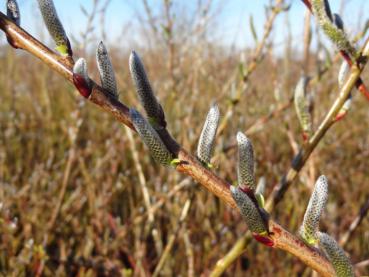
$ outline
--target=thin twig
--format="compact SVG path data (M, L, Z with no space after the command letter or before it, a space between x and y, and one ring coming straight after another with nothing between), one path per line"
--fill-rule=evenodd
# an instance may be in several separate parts
M339 241L339 242L342 247L348 242L350 238L353 233L357 228L368 213L369 209L369 197L363 204L360 209L358 214L354 220L353 220L348 229L341 237Z

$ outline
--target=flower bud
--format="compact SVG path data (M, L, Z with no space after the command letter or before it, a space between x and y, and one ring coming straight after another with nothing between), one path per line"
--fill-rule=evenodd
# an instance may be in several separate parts
M164 111L155 96L147 76L144 66L136 52L132 51L129 61L131 75L136 87L140 102L145 110L150 122L155 129L165 128L166 126Z
M262 217L259 210L255 205L253 201L251 200L247 194L237 187L231 186L230 188L232 196L236 203L239 209L242 216L251 232L261 235L267 235L268 231L265 222Z
M238 154L238 166L237 170L238 178L238 185L242 187L247 187L250 189L255 190L256 184L254 173L254 158L253 147L251 141L241 132L237 132Z
M170 165L173 159L172 155L167 148L157 133L154 129L138 111L134 109L130 109L130 117L135 128L143 141L149 149L150 152L155 161L161 164L166 166Z
M91 81L88 75L87 68L87 64L85 60L86 59L81 58L77 60L78 61L74 64L73 71L73 80L74 84L80 93L80 94L86 98L90 97L91 91Z
M214 104L210 109L208 113L202 130L198 144L197 151L197 156L200 161L207 165L210 165L210 161L213 154L214 147L214 143L219 122L220 116L218 105Z
M312 133L312 125L311 116L309 111L309 107L308 100L306 96L306 89L308 81L307 77L302 77L299 81L296 87L295 91L294 100L295 108L300 124L301 127L303 131L304 137L310 137Z
M356 58L357 55L356 50L352 45L344 31L340 29L340 22L336 19L336 23L332 22L332 17L329 8L327 8L328 1L324 0L311 0L312 8L313 12L316 16L319 24L325 33L328 37L336 46L340 51L343 51L350 55L351 57Z
M59 18L53 2L52 0L38 0L39 8L46 26L51 36L56 44L56 49L60 54L64 55L73 56L72 51L70 43L62 24Z
M307 208L305 213L302 225L300 229L300 234L304 241L311 245L315 244L317 240L317 233L319 229L319 222L321 215L325 208L328 196L328 185L327 178L323 175L318 178L318 179L315 185L314 190L311 197Z
M342 248L338 244L332 237L325 233L318 232L319 247L323 250L327 257L330 261L336 273L337 277L353 277L355 276L353 267L349 259L345 254Z
M7 15L16 25L20 26L20 13L18 4L16 0L7 0Z
M102 87L113 97L117 99L118 99L118 93L115 75L114 71L109 55L105 46L102 41L100 42L97 49L96 54L96 58Z

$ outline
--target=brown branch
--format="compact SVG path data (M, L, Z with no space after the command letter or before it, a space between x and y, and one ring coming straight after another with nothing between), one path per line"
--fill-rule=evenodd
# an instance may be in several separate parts
M266 204L267 210L272 209L282 198L284 194L295 179L302 168L320 141L335 122L336 117L344 104L352 89L355 85L360 76L366 61L359 66L355 65L351 68L351 73L345 84L341 89L340 93L322 122L315 133L295 157L292 162L291 167L286 175L282 179L280 183L274 189ZM367 40L364 47L363 54L362 54L365 58L369 53L368 49L369 40Z
M363 68L367 61L369 39L367 40L364 45L361 56L354 62L352 62L349 56L344 52L340 51L341 56L347 61L351 68L351 72L350 76L342 88L338 97L334 103L323 121L316 132L300 151L299 154L294 157L290 168L286 175L283 176L279 184L274 188L271 196L266 204L267 211L271 209L283 198L283 196L293 182L304 165L318 144L325 134L332 126L336 121L335 119L344 103L347 99L353 87L355 87L369 100L369 93L366 88L360 77ZM311 10L310 2L308 1L303 1L306 6Z
M355 84L356 87L362 94L368 101L369 99L369 93L368 89L359 76ZM340 51L340 53L343 59L349 64L350 68L352 67L354 62L353 62L348 54L344 51ZM310 0L302 0L302 1L310 11L313 14Z
M57 55L22 29L10 21L4 14L0 12L0 27L6 34L9 42L14 46L27 51L41 60L48 66L57 72L73 84L72 62ZM316 249L308 247L300 240L271 219L268 223L270 235L266 239L271 241L274 248L285 250L298 258L323 276L335 276L334 269L327 259ZM198 162L196 158L186 152L185 150L178 147L176 153L181 162L176 168L178 171L190 176L199 183L226 203L233 208L237 207L230 193L229 184L210 171L205 168ZM114 116L117 120L131 128L134 129L128 114L129 108L117 100L112 98L99 86L95 83L92 83L92 92L88 99L89 100ZM168 133L168 140L173 140Z

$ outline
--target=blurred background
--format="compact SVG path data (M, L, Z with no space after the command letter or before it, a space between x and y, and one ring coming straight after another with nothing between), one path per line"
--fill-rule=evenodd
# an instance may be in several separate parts
M248 229L238 214L189 178L155 163L138 137L94 105L85 102L71 85L32 56L9 47L1 32L0 43L0 275L8 276L209 276L219 260L225 256ZM301 76L310 76L312 80L308 88L313 125L316 129L338 94L337 76L342 61L332 45L317 28L302 2L297 0L254 1L196 0L91 0L65 1L55 0L55 5L73 46L75 58L84 57L88 62L90 77L98 81L94 50L102 39L111 55L119 86L121 102L141 110L129 73L128 60L131 49L135 49L143 60L149 77L166 113L169 130L184 148L194 153L204 120L212 102L218 102L222 118L213 160L215 172L230 183L237 181L235 138L237 131L243 131L253 142L256 161L256 177L266 183L265 199L288 170L294 156L303 143L301 130L292 101L295 87ZM352 106L346 118L334 126L325 136L281 202L271 213L272 217L293 233L297 233L315 181L322 173L328 177L330 190L327 208L320 227L337 239L350 256L359 274L369 275L369 221L366 212L369 207L369 170L368 102L360 93L354 93ZM311 276L313 272L293 256L249 241L245 250L224 272L224 276ZM330 1L332 10L341 15L350 38L360 47L367 36L369 2L362 0ZM41 18L36 1L19 1L21 13L21 26L50 47L54 47ZM360 222L351 232L349 228L356 219ZM361 75L368 85L367 72Z

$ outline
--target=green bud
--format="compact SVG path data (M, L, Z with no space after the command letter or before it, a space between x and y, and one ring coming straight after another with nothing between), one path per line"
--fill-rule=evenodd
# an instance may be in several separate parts
M355 276L353 267L348 257L346 256L344 251L332 237L325 233L318 232L317 237L318 235L318 240L319 246L324 252L327 257L330 261L336 273L337 277L353 277Z
M100 42L97 49L96 54L96 58L102 87L113 97L117 99L119 98L118 92L115 75L113 67L107 50L103 42Z
M236 203L239 209L242 216L251 232L261 235L267 235L268 231L266 227L266 224L261 215L259 209L255 205L253 201L251 200L247 194L237 187L231 186L230 188L232 196Z
M311 197L307 208L305 213L302 225L300 229L300 234L304 241L311 245L316 244L317 240L317 233L319 229L319 222L321 215L325 208L328 196L328 185L327 178L323 175L318 178L318 179L315 185L314 190Z
M215 103L210 109L208 113L201 133L198 144L197 151L197 156L200 161L207 165L210 165L210 161L213 154L214 148L214 143L217 131L220 118L219 108Z
M138 111L134 109L130 109L130 117L135 128L143 141L149 149L151 155L154 159L158 163L166 166L171 165L173 158L172 154L169 151L157 133L154 129Z

